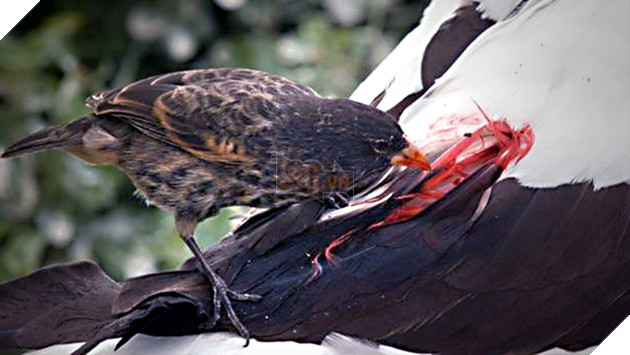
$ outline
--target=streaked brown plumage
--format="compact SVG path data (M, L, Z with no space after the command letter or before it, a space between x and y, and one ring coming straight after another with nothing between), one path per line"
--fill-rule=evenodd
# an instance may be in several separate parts
M209 277L214 289L214 322L219 318L222 303L235 327L246 339L249 335L232 310L230 298L238 300L256 300L257 296L237 293L228 289L224 282L206 263L194 239L194 232L198 222L216 214L220 208L233 205L270 207L312 198L325 192L309 186L298 185L279 188L279 168L282 162L303 162L303 169L315 160L324 171L340 171L353 173L352 183L339 189L336 193L350 193L354 189L371 182L391 165L403 165L429 169L428 165L416 148L405 140L401 129L389 115L374 108L348 100L323 98L307 87L286 79L254 70L224 68L178 72L144 79L121 88L88 98L87 105L93 110L92 114L67 124L48 128L30 135L5 150L2 157L10 157L51 148L61 148L90 163L116 166L128 175L138 190L147 200L161 208L175 213L176 228L200 263L201 270Z

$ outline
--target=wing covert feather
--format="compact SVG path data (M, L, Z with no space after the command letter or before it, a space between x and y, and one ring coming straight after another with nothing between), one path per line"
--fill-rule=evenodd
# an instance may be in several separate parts
M107 91L87 99L87 105L93 109L96 115L109 114L124 120L144 134L153 138L182 149L201 159L231 163L247 161L251 158L242 137L247 138L247 130L253 133L271 129L271 124L278 112L276 104L297 96L318 96L312 89L290 80L267 73L246 69L221 68L215 69L182 71L143 79L119 89Z

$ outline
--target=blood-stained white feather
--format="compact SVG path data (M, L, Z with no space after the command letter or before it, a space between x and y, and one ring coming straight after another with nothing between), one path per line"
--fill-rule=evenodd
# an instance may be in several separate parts
M516 15L499 22L479 36L436 83L423 98L404 111L400 121L408 136L417 142L434 135L430 127L439 119L479 114L475 101L493 118L505 117L516 127L531 123L535 134L535 143L530 153L503 177L515 177L525 186L542 188L581 182L592 182L597 189L630 181L630 66L630 22L627 17L630 12L630 2L623 0L599 2L566 0L532 0L525 3ZM392 102L408 95L397 90L389 90L382 102ZM471 127L458 126L459 130L474 129L474 123Z

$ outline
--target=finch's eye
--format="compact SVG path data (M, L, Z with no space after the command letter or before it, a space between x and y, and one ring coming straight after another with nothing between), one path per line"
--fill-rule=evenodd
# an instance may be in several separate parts
M379 140L372 142L372 147L375 152L380 153L387 151L387 150L389 146L389 142L385 140Z

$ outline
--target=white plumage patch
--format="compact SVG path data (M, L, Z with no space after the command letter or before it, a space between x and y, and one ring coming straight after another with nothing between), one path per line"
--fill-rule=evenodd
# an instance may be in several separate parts
M345 336L337 333L332 333L325 338L322 345L312 344L303 344L290 341L280 342L260 342L253 339L247 348L243 348L243 339L231 333L205 333L207 334L173 337L154 337L143 335L139 335L130 340L129 343L114 352L115 345L120 339L111 339L103 342L88 354L91 355L134 355L139 354L162 355L205 355L209 354L230 355L359 355L422 355L372 343ZM78 348L81 344L68 344L66 345L57 345L27 353L29 355L66 355ZM589 348L579 352L569 352L555 348L539 354L542 355L586 355L592 352L594 348Z
M406 133L421 146L420 140L434 133L427 131L434 121L451 116L463 116L477 112L473 99L494 118L504 117L516 127L530 123L535 132L535 143L530 153L504 176L515 177L525 186L544 188L579 182L592 182L596 189L621 183L630 183L630 69L630 23L627 19L630 3L623 0L601 2L566 0L532 0L527 2L517 15L496 24L477 38L426 95L406 110L401 117L401 123ZM406 96L395 90L386 94L382 102L390 102L389 95L397 99ZM419 83L419 73L415 77Z
M454 12L461 6L461 1L445 0L447 1L434 1L425 9L419 26L409 33L405 37L385 60L371 73L369 77L360 84L350 97L350 99L369 105L373 99L387 88L387 94L377 107L383 110L389 109L408 95L423 88L421 81L421 62L424 54L425 48L444 22L453 16Z
M204 355L209 354L232 355L287 355L291 354L308 355L410 355L415 354L390 347L382 346L334 333L325 338L322 345L297 343L292 341L272 342L263 342L252 339L248 347L243 347L243 338L231 333L205 333L207 334L173 337L155 337L144 335L139 335L133 338L126 344L114 352L115 346L120 339L112 339L102 342L88 354L93 355L131 355L140 354L163 355ZM58 345L28 353L30 355L66 355L78 348L81 344L68 344L66 345Z
M479 4L477 10L483 14L482 17L491 19L495 21L503 20L505 18L512 12L521 1L522 0L478 0Z

